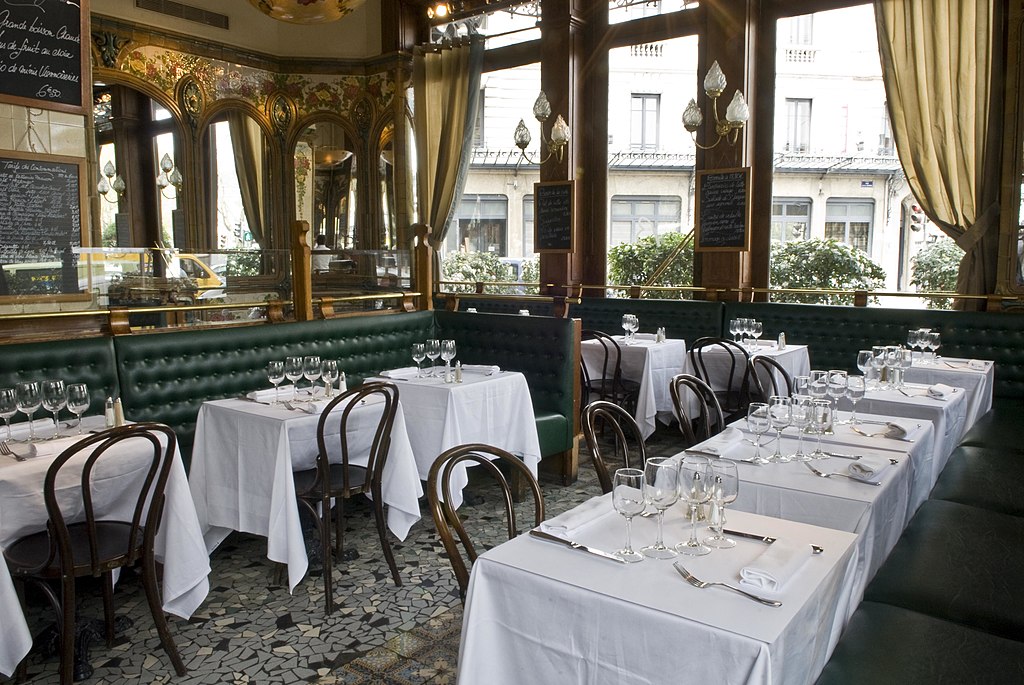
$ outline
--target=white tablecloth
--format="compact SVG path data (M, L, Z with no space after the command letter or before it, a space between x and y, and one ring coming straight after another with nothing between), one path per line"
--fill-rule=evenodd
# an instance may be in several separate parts
M306 573L308 563L295 494L293 471L314 467L317 453L316 430L319 416L238 399L205 402L199 411L189 482L208 548L211 552L233 529L268 537L268 559L288 565L289 587L292 591ZM418 498L423 495L400 401L392 431L391 445L383 475L382 492L387 509L388 528L401 540L420 517ZM380 416L381 404L370 404L350 414L350 461L365 466L372 436ZM337 437L338 425L334 423L333 434Z
M856 535L734 511L729 525L738 529L825 547L824 554L811 556L778 596L784 606L771 609L723 588L698 589L686 583L667 561L647 560L633 564L619 564L523 535L486 552L474 564L466 601L459 658L458 682L462 685L580 684L597 685L648 685L674 682L719 684L772 683L797 685L814 681L829 656L848 617L850 578L856 564ZM685 567L702 580L737 582L739 569L759 556L767 547L758 541L741 540L735 549L717 551L700 558L682 557ZM614 514L599 519L579 530L572 539L610 551L623 544L624 521ZM689 535L680 504L666 512L666 544L674 544ZM633 547L641 547L655 538L655 519L634 518Z
M522 458L526 466L536 475L541 454L531 396L525 377L519 372L501 371L489 375L467 370L463 374L463 383L444 383L441 377L418 379L397 382L400 398L407 420L407 429L420 479L426 481L431 465L441 453L457 445L469 443L483 443L498 447ZM462 489L468 481L465 465L453 472L451 480L453 504L458 507L462 501Z
M635 418L645 439L655 432L657 419L661 418L666 425L671 419L673 410L668 381L676 375L683 372L687 365L685 341L670 339L662 343L656 343L652 335L638 334L633 345L626 345L620 340L622 377L639 383L639 390ZM599 341L581 342L581 356L591 374L600 375L602 368L604 351Z
M962 388L966 391L965 423L964 432L972 427L981 416L991 409L994 386L994 362L988 361L951 358L941 358L935 362L924 363L919 359L915 359L914 365L906 372L906 381L917 384L929 385L939 383ZM972 364L981 368L971 368Z
M165 489L166 498L160 531L155 541L157 560L163 563L162 590L164 611L188 619L209 593L209 559L180 457L176 454ZM45 528L47 517L42 491L46 472L53 458L77 439L73 437L40 444L38 456L21 462L0 455L0 547L10 544L22 536ZM117 470L105 477L99 472L94 504L98 513L115 518L130 519L145 470L141 465L132 463L133 454L137 457L149 448L130 442L113 447L118 453L107 467L116 466ZM6 565L0 562L0 610L3 616L3 628L0 632L0 673L10 674L32 646L32 640ZM72 502L77 501L80 491L80 480L57 488Z
M809 354L807 345L789 344L783 349L779 350L775 341L764 341L751 348L751 356L765 355L773 358L788 372L791 378L810 374ZM710 384L715 390L724 390L730 366L730 355L718 346L704 350L702 358L711 379ZM738 384L742 378L742 369L738 366L733 378L734 389L739 389ZM696 373L688 357L687 373ZM775 385L785 387L784 381L777 376Z

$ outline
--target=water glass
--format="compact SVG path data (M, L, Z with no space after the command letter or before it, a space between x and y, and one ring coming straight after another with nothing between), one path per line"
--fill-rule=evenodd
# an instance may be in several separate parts
M275 387L274 400L275 404L279 403L279 387L285 378L285 362L278 360L272 360L267 363L266 371L269 382Z
M725 549L735 547L736 542L724 536L725 518L725 506L735 501L738 495L739 478L736 463L726 460L718 459L711 462L713 475L713 483L710 501L712 508L710 519L710 527L713 535L705 539L703 543L714 548Z
M58 413L62 409L67 405L67 393L64 381L57 379L52 380L47 380L42 383L42 405L45 410L49 411L53 414L54 426L54 434L50 439L56 439L60 437Z
M437 339L428 339L425 343L425 353L430 362L430 372L426 375L429 377L434 377L434 365L436 360L440 355L440 341Z
M28 440L33 442L35 439L33 417L35 412L39 409L42 403L42 395L40 385L37 381L17 383L16 387L17 409L27 416L29 423L30 434Z
M836 423L845 423L835 418L839 416L838 404L840 399L846 396L848 373L844 370L829 370L828 375L828 395L834 402L834 406L833 415Z
M931 352L931 359L933 363L939 358L937 352L940 346L941 339L940 338L940 333L936 331L928 331L926 346Z
M83 431L82 426L82 416L88 409L91 403L91 399L86 383L72 383L67 386L67 407L71 412L75 414L77 422L77 435L82 435Z
M913 354L913 350L921 345L921 333L920 329L909 329L907 335L907 345Z
M10 424L10 419L18 412L18 406L16 392L14 388L0 388L0 416L4 419L6 426L7 440L11 440L12 436Z
M755 453L751 460L754 464L766 464L770 461L762 457L760 452L761 438L770 428L771 426L767 403L755 402L749 405L746 419L749 431L755 434Z
M883 371L886 365L886 347L877 345L872 347L872 369L876 372L877 380L877 386L880 390L885 388L885 384L883 381Z
M288 356L285 361L284 372L286 377L291 383L293 396L295 396L297 387L297 381L303 376L303 358L296 356Z
M303 364L303 377L310 382L310 396L315 388L315 381L320 378L321 372L321 360L319 356L312 355L304 357Z
M812 417L813 398L808 395L798 395L792 398L791 411L791 423L797 430L798 441L797 450L791 457L792 460L801 461L810 461L810 456L803 452L802 440L805 431L810 426Z
M811 424L817 436L817 445L815 450L810 456L814 459L823 459L829 457L823 451L821 445L822 441L822 437L827 431L832 422L832 408L829 400L813 400L811 414Z
M325 386L325 393L327 397L333 396L333 384L339 377L339 368L337 360L323 360L321 364L321 378L324 382Z
M885 364L888 382L888 389L895 389L899 387L899 378L900 356L902 348L894 345L885 346Z
M454 340L448 339L441 341L440 356L445 361L445 379L449 379L450 365L451 361L456 357L456 344Z
M812 397L819 400L825 399L828 395L828 371L822 370L812 370L810 373L810 380L808 390L808 394Z
M777 463L784 463L790 461L790 457L781 453L781 439L783 430L792 424L792 398L785 396L770 396L768 404L769 419L772 428L776 430L776 449L769 461Z
M422 378L422 372L421 363L426 357L424 343L413 343L411 347L411 355L417 367L417 378Z
M644 479L644 471L633 468L617 469L613 477L612 501L614 510L626 519L626 534L625 547L615 553L626 562L639 562L645 558L642 554L632 549L631 542L631 522L633 517L643 512L646 506L643 489Z
M709 458L695 455L686 455L679 466L679 491L681 499L690 505L691 533L689 540L676 545L676 550L683 554L693 556L701 556L710 553L711 548L699 541L696 532L698 507L709 501L713 490L714 474Z
M909 349L905 349L901 348L898 357L899 381L899 387L901 388L905 387L905 378L907 371L913 366L913 351Z
M856 414L857 403L864 397L866 388L866 379L862 376L852 375L847 378L847 397L852 401L852 408L849 423L854 426L858 425Z
M675 550L666 546L663 541L663 517L665 509L676 503L679 497L678 482L678 466L674 459L667 457L651 457L645 462L643 490L645 503L654 507L657 511L658 524L655 544L640 549L644 555L652 558L661 559L673 558L678 554Z

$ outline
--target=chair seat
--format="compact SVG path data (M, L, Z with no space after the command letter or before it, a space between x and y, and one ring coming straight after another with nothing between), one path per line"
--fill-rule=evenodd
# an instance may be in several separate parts
M26 574L46 578L59 578L61 574L59 557L55 555L44 568L51 549L50 536L45 530L19 538L4 550L4 555L11 573L15 575ZM125 565L130 524L117 521L100 521L96 523L98 544L97 552L103 566L109 569L117 568ZM78 575L89 573L90 553L88 537L85 532L85 523L68 525L72 554ZM136 548L141 544L141 530Z
M316 468L293 472L296 494L301 497L319 496L320 492L319 488L315 488L317 472ZM331 495L344 496L344 467L340 464L331 464L330 469ZM361 488L367 480L367 469L361 466L349 465L348 469L350 490L356 490Z

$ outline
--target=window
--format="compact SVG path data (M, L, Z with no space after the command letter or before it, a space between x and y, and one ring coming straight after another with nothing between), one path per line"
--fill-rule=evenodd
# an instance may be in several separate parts
M530 257L534 252L534 196L531 194L523 197L523 246L522 253L524 257Z
M786 103L787 131L786 142L786 151L804 153L809 151L810 145L811 99L797 99L787 98Z
M874 204L873 200L833 200L829 199L826 206L825 239L832 239L844 243L869 254Z
M450 228L446 241L449 250L464 250L470 252L489 252L499 257L506 257L507 243L508 200L505 195L477 195L463 194L455 221Z
M611 203L611 229L609 246L613 246L622 243L630 243L645 237L679 231L681 223L682 198L670 196L613 196Z
M657 151L659 139L660 95L656 94L639 94L633 93L631 103L631 150L638 150Z
M475 149L480 148L485 146L485 117L486 89L481 88L479 92L479 103L475 120L472 141L472 147Z
M884 103L882 111L881 132L879 136L878 156L895 156L894 140L893 139L891 126L888 114L887 103Z
M771 243L784 243L796 240L805 240L809 238L811 203L810 198L774 198L772 208Z
M791 45L810 45L813 41L813 14L800 15L780 21L780 29L779 38L780 42L787 42Z

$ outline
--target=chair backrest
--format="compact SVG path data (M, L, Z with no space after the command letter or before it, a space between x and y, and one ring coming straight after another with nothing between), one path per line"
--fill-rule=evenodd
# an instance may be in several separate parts
M725 414L732 415L744 412L749 401L750 379L749 355L742 345L728 339L712 337L704 337L694 341L689 350L691 366L698 377L713 388Z
M767 402L770 397L778 395L790 397L793 395L793 381L788 371L774 358L766 355L756 355L750 359L750 373L752 393L758 395L758 401Z
M612 492L612 479L607 466L607 459L614 458L617 463L622 462L625 466L643 469L646 459L645 446L642 434L633 416L619 405L606 401L598 400L588 404L583 410L582 417L583 432L593 460L603 494ZM611 447L603 447L600 440L605 431L611 431Z
M366 465L367 477L362 480L357 490L369 492L373 482L378 481L382 474L390 446L391 434L398 406L398 388L394 383L381 381L369 381L343 393L332 400L321 412L317 427L318 454L316 463L317 475L313 488L321 491L327 497L332 491L331 474L330 464L333 456L339 454L329 449L330 441L337 440L340 445L340 462L342 466L342 489L351 492L349 463L351 454L350 431L353 420L353 412L361 407L366 411L373 411L376 405L381 405L381 412L374 425ZM338 436L328 435L329 431L338 425ZM334 411L337 407L342 407L339 413Z
M621 382L621 349L612 336L602 331L588 329L581 332L581 341L595 340L599 343L602 351L598 358L600 362L600 374L594 373L583 363L582 358L580 363L581 369L582 397L585 404L591 393L596 393L599 400L615 401L617 395L624 392Z
M534 526L540 525L545 516L543 498L538 482L521 460L504 450L488 445L476 443L456 446L439 455L432 465L428 477L427 495L434 523L453 568L460 590L460 596L465 599L469 578L469 572L463 552L471 565L479 555L456 510L451 504L451 478L455 467L467 461L479 465L497 481L502 491L507 527L508 540L519 534L513 502L513 490L507 478L498 467L498 463L505 464L528 485L534 499Z
M50 550L44 569L58 556L63 577L74 577L87 573L96 576L115 568L132 565L147 552L152 552L162 516L165 488L176 451L176 436L168 426L152 423L136 423L106 430L79 440L59 454L48 467L43 492L49 520ZM136 484L140 486L129 517L112 517L114 487L119 492ZM116 541L124 540L124 548L116 547L109 528L112 521L127 529L127 535L118 535ZM79 552L77 568L73 547L80 550L83 537L90 553L86 564ZM129 445L142 447L128 454L125 449ZM131 479L130 485L120 479L121 474ZM129 511L122 502L116 510Z
M725 427L725 421L720 404L712 388L700 378L690 374L678 374L669 381L669 388L674 410L684 441L683 448L689 448L721 432Z

